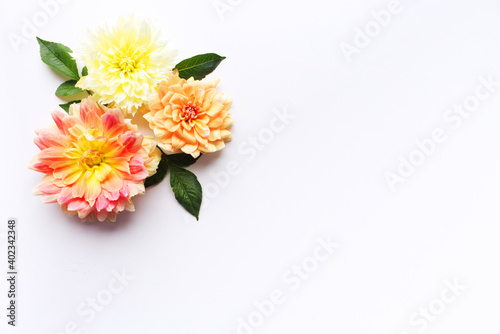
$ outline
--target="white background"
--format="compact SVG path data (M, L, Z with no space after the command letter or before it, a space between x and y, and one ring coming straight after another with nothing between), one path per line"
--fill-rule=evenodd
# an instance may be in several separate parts
M220 89L232 95L233 141L220 153L205 156L191 169L210 193L198 221L188 218L175 200L167 181L134 199L137 212L120 214L116 224L83 224L64 215L56 204L46 205L29 192L43 176L25 167L38 150L33 142L34 130L51 123L50 112L61 102L53 93L63 79L40 61L37 41L22 26L44 11L38 1L0 1L1 43L1 209L0 268L6 268L6 227L8 217L18 218L18 327L6 326L7 286L4 274L0 274L0 333L73 333L64 329L74 321L81 333L264 334L306 333L329 334L499 333L500 285L499 256L500 150L500 87L455 129L442 118L450 108L473 95L482 77L500 80L500 3L495 0L458 1L401 0L397 16L348 61L341 51L342 42L353 45L357 30L373 21L372 12L387 8L390 1L328 0L295 1L232 0L231 10L219 15L210 0L154 1L71 1L58 7L53 16L38 25L35 35L79 49L88 29L116 19L121 13L133 13L156 20L165 36L180 50L177 61L200 53L215 52L227 57L214 74L222 78ZM397 172L400 156L407 158L418 148L414 141L430 138L434 129L442 128L448 138L392 192L383 173ZM339 243L338 249L309 274L295 291L284 279L292 265L310 261L319 239L329 237ZM89 298L104 295L115 269L134 277L91 321L76 311ZM253 302L267 299L275 288L284 292L284 301L257 327L237 332L238 318L246 319L257 310ZM438 307L448 279L466 287L456 299L424 326L409 322L411 317L432 305ZM296 116L269 140L268 129L277 109ZM238 163L240 173L214 187L232 159ZM255 156L241 152L259 135L267 140ZM14 35L27 40L16 48L9 39Z

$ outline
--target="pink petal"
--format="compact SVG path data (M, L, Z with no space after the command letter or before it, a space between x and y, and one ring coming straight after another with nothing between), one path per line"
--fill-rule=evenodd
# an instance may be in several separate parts
M42 150L51 147L56 146L63 147L67 145L68 141L67 137L56 132L53 129L47 128L36 131L37 136L34 140L35 144Z
M74 126L77 122L77 118L75 117L70 116L60 111L53 111L52 113L52 117L58 128L60 132L60 133L65 135L69 134L68 129Z
M72 199L74 200L70 201L67 207L68 211L77 211L85 209L89 207L88 203L84 200L80 198L76 198L78 199Z
M48 195L58 194L61 192L61 188L58 187L53 184L54 177L51 175L46 175L39 184L35 187L34 191L39 195L43 194Z
M54 195L45 195L41 196L41 199L42 203L53 203L57 202L57 194L52 194Z
M142 157L138 155L134 155L129 164L130 168L131 176L133 180L138 181L142 180L148 177L148 173L146 168Z
M50 147L48 148L43 150L38 154L38 158L40 161L44 161L44 160L49 162L61 160L67 160L67 159L64 155L65 148L63 147Z
M109 204L110 202L102 193L97 199L95 206L98 211L105 209Z
M108 110L102 117L103 127L103 131L105 135L109 138L114 137L123 132L123 130L125 127L123 123L124 121L123 115L119 109L114 109L112 110Z
M88 128L94 128L102 130L103 125L100 115L101 117L102 112L98 105L93 101L89 99L83 99L80 104L80 117L82 120L84 125Z
M59 204L66 204L72 199L73 199L72 193L72 189L69 187L65 187L67 188L62 188L62 190L60 194L59 193L58 198L57 200Z
M129 152L133 153L137 152L142 146L143 136L144 135L135 133L132 131L128 131L126 132L120 136L120 142L127 148Z

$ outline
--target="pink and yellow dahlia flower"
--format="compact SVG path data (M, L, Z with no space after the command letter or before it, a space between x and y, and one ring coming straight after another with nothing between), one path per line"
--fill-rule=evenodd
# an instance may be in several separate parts
M231 141L231 133L229 129L232 123L232 119L228 111L231 105L231 100L224 94L216 90L219 79L208 81L199 81L192 78L186 80L179 77L176 70L168 79L161 82L156 93L152 95L149 101L149 112L145 113L144 117L149 123L150 128L154 131L159 146L166 151L175 152L183 152L196 157L203 153L215 152L224 148L226 142Z
M42 150L29 164L30 169L46 174L34 190L34 194L42 196L42 201L46 203L59 203L64 211L72 215L76 214L85 221L106 220L115 221L117 213L124 210L134 211L132 197L145 192L144 179L156 171L160 158L160 153L150 139L145 139L129 121L125 119L120 109L108 109L89 99L84 99L79 106L73 105L69 115L56 110L51 114L56 125L36 132L35 144Z

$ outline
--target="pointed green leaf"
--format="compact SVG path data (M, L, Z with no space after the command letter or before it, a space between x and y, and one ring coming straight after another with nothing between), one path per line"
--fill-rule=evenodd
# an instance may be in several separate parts
M78 94L83 92L83 90L77 87L74 85L78 82L75 80L70 80L61 84L57 89L55 93L56 96L60 96L60 97L73 95Z
M153 175L145 179L145 187L147 188L151 186L157 185L159 183L166 177L168 170L168 162L165 154L162 151L161 159L158 166L157 172Z
M71 105L75 103L79 103L82 101L80 100L74 100L76 101L72 101L64 104L59 104L59 106L63 109L68 113L69 113L69 109L70 105Z
M198 55L182 61L176 65L176 68L179 72L179 76L184 79L188 79L193 76L195 80L200 80L215 70L222 60L226 58L213 53L208 53L206 54Z
M169 160L167 161L174 163L178 166L183 167L187 167L195 163L201 156L201 153L197 158L193 158L192 155L183 153L180 153L176 154L170 154L165 157Z
M199 220L199 215L202 199L202 188L195 175L189 171L172 163L169 163L170 175L170 183L176 199L185 209Z
M86 66L84 68L83 66L82 72L82 76L87 76L88 74L88 70Z
M42 61L52 68L60 73L69 77L76 80L80 79L77 67L76 62L69 53L72 52L70 48L61 44L47 41L41 39L37 37L37 40L40 46L40 53Z

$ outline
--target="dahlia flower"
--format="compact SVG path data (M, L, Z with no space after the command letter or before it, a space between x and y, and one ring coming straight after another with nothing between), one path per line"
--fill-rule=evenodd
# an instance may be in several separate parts
M154 131L159 146L166 151L175 152L183 152L197 157L202 153L214 152L223 149L226 142L231 141L231 133L229 129L232 123L232 119L228 111L231 105L231 99L215 89L220 79L198 81L191 78L187 80L179 78L177 70L168 79L161 82L156 92L149 99L149 112L145 113L144 117L149 123L150 128Z
M155 148L154 142L149 138L145 140L134 125L125 119L120 109L109 109L99 105L89 98L82 101L79 106L72 107L70 115L55 110L52 114L55 125L36 132L35 144L42 150L29 164L30 169L46 174L34 190L34 194L42 196L42 201L46 203L59 203L64 211L72 215L77 214L83 220L115 221L117 213L124 210L134 211L134 206L131 199L136 195L145 193L144 182L145 178L154 173L159 162L159 150Z
M131 16L122 16L114 27L99 28L94 33L89 32L89 43L84 44L82 52L75 54L75 58L81 60L88 69L88 75L81 78L77 83L77 87L91 91L98 96L99 102L119 108L125 113L135 114L137 110L154 90L159 81L167 77L175 65L174 60L177 51L169 47L166 43L159 40L159 32L144 20L140 20Z

